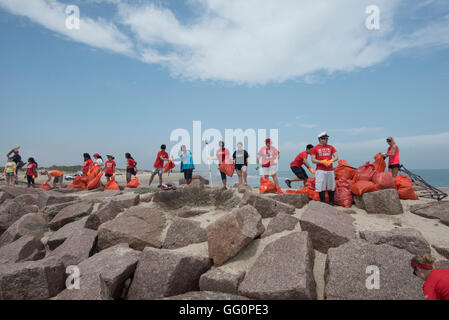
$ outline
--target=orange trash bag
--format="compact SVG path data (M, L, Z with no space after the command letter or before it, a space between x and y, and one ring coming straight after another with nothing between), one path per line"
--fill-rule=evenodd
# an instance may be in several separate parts
M219 170L225 174L230 177L232 177L235 170L235 165L232 163L223 163L219 165Z
M374 156L375 161L372 164L377 172L385 172L386 167L386 163L381 153L378 153L378 154Z
M284 192L287 194L304 194L308 195L308 190L310 190L306 187L304 187L302 188L297 190L293 190L289 189Z
M335 191L334 200L335 204L343 207L348 208L352 206L353 201L352 190L352 185L355 184L351 181L353 180L344 179L340 179L336 181L336 187Z
M338 162L338 166L336 167L334 171L335 177L337 179L349 179L349 180L353 179L354 175L356 174L356 170L349 165L345 160L339 160Z
M404 175L400 175L394 178L394 179L398 193L400 199L407 200L420 200L417 196L414 191L413 184L412 180Z
M360 180L352 185L352 192L354 195L358 195L360 196L364 194L364 193L378 191L375 184L372 182L370 181Z
M105 190L120 190L120 188L116 181L113 179L112 179L108 182L107 183L104 189Z
M315 191L315 184L316 178L308 178L306 183L305 186L306 187L314 191Z
M88 190L90 190L98 188L101 184L101 178L103 174L101 173L103 172L99 172L96 177L89 182L87 186Z
M396 187L395 182L390 172L376 172L373 176L373 181L378 189L391 189L389 188L395 189Z
M275 193L277 192L276 185L271 181L264 178L260 178L260 183L259 192L262 193Z
M309 189L308 195L311 200L319 202L320 201L319 194L319 193L314 190ZM325 199L326 203L329 203L330 201L329 196L327 190L325 193Z
M366 162L366 163L357 169L358 178L359 182L360 180L365 181L372 181L373 176L376 171L375 167L371 164L368 162Z
M75 189L86 190L87 188L87 184L84 179L80 176L77 176L72 183L66 188L69 189Z
M87 175L87 181L89 184L92 180L96 179L98 175L101 171L100 167L96 166L93 167L92 166Z
M170 160L165 164L164 169L164 173L166 173L171 169L175 168L175 165L173 161Z
M136 177L130 181L126 186L128 188L136 188L140 186L139 179Z
M48 191L52 189L51 188L46 181L40 186L40 190L41 189Z

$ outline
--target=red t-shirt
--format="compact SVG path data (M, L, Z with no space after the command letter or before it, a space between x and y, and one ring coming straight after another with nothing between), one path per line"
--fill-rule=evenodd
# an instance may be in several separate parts
M449 300L449 269L436 269L431 271L431 273L428 278L423 285L423 290L426 300Z
M130 169L135 168L136 164L136 161L132 159L128 159L127 162L127 167L125 168Z
M224 148L221 148L217 150L216 154L217 160L218 158L219 164L220 164L224 163L226 159L231 159L230 158L230 153L228 149ZM233 160L232 162L229 163L233 163ZM229 161L231 160L227 160Z
M304 163L304 159L307 159L308 155L307 151L304 151L297 155L297 156L294 160L290 165L291 169L293 167L301 167Z
M27 176L37 176L36 167L38 166L34 163L32 163L27 166Z
M154 168L163 168L164 161L160 157L167 158L169 157L167 152L163 151L159 151L157 155L157 158L154 164Z
M262 158L262 167L269 167L275 165L274 162L274 161L280 153L279 152L276 148L271 146L269 150L266 146L265 146L261 148L258 154L258 156L261 156Z
M114 174L114 170L116 166L116 165L115 161L106 161L105 164L105 174L111 175Z
M337 152L335 148L333 146L329 145L323 146L321 144L317 144L311 151L311 155L315 155L316 160L330 160L332 159L332 155ZM335 170L334 169L332 164L330 167L326 167L325 165L321 164L317 164L316 170L331 171Z
M91 159L87 159L89 160L84 161L84 165L82 170L83 174L87 174L90 169L93 165L93 161Z

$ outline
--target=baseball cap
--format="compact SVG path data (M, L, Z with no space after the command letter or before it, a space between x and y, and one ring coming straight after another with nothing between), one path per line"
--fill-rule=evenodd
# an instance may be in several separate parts
M270 138L267 138L265 141L265 143L271 143L272 142Z
M330 137L329 136L326 131L323 132L318 135L318 138L326 137Z
M99 158L97 157L99 157L101 156L97 153L92 156Z

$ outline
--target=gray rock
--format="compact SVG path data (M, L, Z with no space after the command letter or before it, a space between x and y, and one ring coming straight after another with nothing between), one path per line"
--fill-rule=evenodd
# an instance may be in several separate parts
M147 247L143 250L142 255L138 263L133 280L130 287L127 298L130 300L149 300L172 296L192 291L199 291L199 277L211 267L211 260L205 257L186 254L164 249L156 249Z
M413 254L418 255L429 253L432 251L429 244L418 230L410 228L402 228L400 229L394 229L387 231L360 231L360 237L365 240L373 244L388 244L397 248L404 249Z
M133 192L129 192L124 194L118 195L111 197L105 198L101 201L104 203L111 201L117 202L117 204L121 206L124 210L131 207L136 206L140 203L140 195Z
M162 191L155 192L152 201L168 209L179 209L186 206L204 206L211 205L212 203L210 191L203 188L204 187L196 186L192 181L192 184L176 190Z
M152 201L153 197L153 193L146 193L142 195L140 195L140 202L144 202L147 203Z
M199 287L201 291L209 291L227 293L233 294L237 294L238 287L244 276L246 272L229 273L231 272L224 271L218 268L214 268L200 276Z
M342 212L327 204L315 201L311 201L306 209L300 219L300 223L302 231L308 231L311 238L314 249L327 254L328 248L337 247L356 237L355 227L351 224L356 220L348 214Z
M280 213L271 220L267 227L265 232L262 234L261 238L263 238L271 235L277 233L288 230L292 230L295 228L299 221L296 217L287 214L281 213Z
M32 236L24 236L19 239L0 248L0 263L15 263L27 261L33 261L41 259L45 257L45 249L44 245L40 241L40 240Z
M109 201L102 204L98 210L90 215L89 216L86 222L86 228L91 228L89 229L97 230L100 225L106 222L114 219L123 209L118 201Z
M252 190L250 186L245 185L241 185L239 186L238 187L238 192L243 194L247 192L251 192Z
M48 299L56 295L65 288L65 268L61 261L53 257L49 257L41 260L36 261L8 264L0 264L0 300L41 300Z
M168 229L164 243L162 248L169 249L173 249L177 248L184 247L191 244L204 242L207 241L207 233L205 229L201 227L201 223L197 221L187 220L189 219L176 218L172 223Z
M437 245L433 245L433 248L441 255L447 259L449 259L449 245L447 246Z
M48 206L70 202L76 201L79 197L72 195L61 194L60 192L39 190L38 195L38 205L40 209L42 209Z
M74 222L69 223L65 225L50 236L47 241L47 244L50 250L54 250L60 245L68 238L71 236L74 231L81 230L85 228L86 222L88 218L89 217L85 217L81 219Z
M238 289L239 294L251 298L269 300L289 300L293 299L310 300L317 298L316 290L316 286L313 274L314 260L315 254L309 237L307 232L294 232L275 241L267 245L259 257L245 276Z
M354 203L356 207L360 209L365 210L365 205L363 200L363 196L353 195Z
M14 198L15 198L21 195L28 194L37 194L37 193L39 189L23 187L15 186L6 186L6 185L0 187L0 190L8 194L9 197Z
M0 204L2 204L5 200L10 199L12 198L5 192L4 191L0 191Z
M199 209L188 207L184 207L182 208L177 210L176 216L183 218L187 218L203 214L209 212L208 210Z
M192 182L196 180L198 180L204 185L209 185L209 180L206 179L199 175L193 175L192 178ZM179 179L179 185L184 185L186 184L186 180L184 178L180 178L182 179Z
M438 202L434 202L423 204L415 205L410 208L410 211L413 213L426 218L435 219L439 219L441 223L449 226L449 201L440 201Z
M67 224L75 221L83 217L88 215L92 212L93 206L93 202L79 202L64 208L50 221L49 225L50 229L55 231Z
M84 201L91 201L95 203L112 200L114 198L118 196L123 194L123 192L118 190L106 190L102 191L89 191L89 194L86 195L80 198Z
M302 208L309 203L310 199L309 199L308 195L302 194L289 194L285 193L283 194L271 194L265 195L268 197L277 201L279 201L293 206L298 209Z
M435 269L449 269L449 261L447 260L440 260L434 263L436 264L434 265Z
M56 296L54 300L102 300L119 299L121 295L125 283L134 273L141 252L129 248L128 244L119 244L102 251L85 260L78 265L80 273L80 290L72 290L66 289Z
M213 259L215 265L221 265L231 258L238 254L239 251L245 247L255 238L262 234L265 230L263 225L261 216L254 207L248 205L241 208L235 209L230 213L222 217L208 226L207 231L209 258Z
M182 294L161 299L162 300L217 300L249 300L249 299L245 297L232 294L226 293L207 291L191 291L193 292L189 292Z
M280 202L265 196L262 196L252 192L246 192L240 202L239 207L242 207L249 204L256 208L262 217L263 218L268 218L273 217L280 213L290 214L291 215L295 213L295 207L291 205Z
M19 201L15 201L15 199L7 199L0 207L0 236L4 232L15 222L25 215L32 212L38 212L39 208L35 205L28 205Z
M394 215L401 214L404 212L402 205L399 198L398 192L394 189L386 189L379 191L366 193L362 196L365 209L367 213L384 214Z
M412 269L410 266L410 261L413 256L408 251L396 248L386 244L380 245L374 245L363 240L352 240L339 247L329 249L326 262L325 273L325 299L334 300L424 300L422 289L422 280L412 275ZM375 274L373 270L368 267L372 266L377 267L379 271L379 290L369 286L377 284L373 278Z
M42 212L47 221L48 222L49 222L63 209L67 207L80 202L79 200L75 200L75 201L60 203L47 206L42 210Z
M165 214L161 211L154 208L134 207L129 209L124 213L118 217L101 225L98 229L98 247L102 250L120 243L128 243L131 248L138 250L142 250L147 246L161 248L163 241L163 232L167 224Z
M41 214L37 213L30 213L23 216L18 220L11 225L0 237L0 246L8 244L26 235L35 237L40 239L48 230L48 226L45 219Z

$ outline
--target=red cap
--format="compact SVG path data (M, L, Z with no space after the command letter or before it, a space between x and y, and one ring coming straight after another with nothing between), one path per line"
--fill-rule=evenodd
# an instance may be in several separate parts
M265 141L265 143L271 143L272 142L270 138L267 138Z
M99 157L101 156L97 153L92 156L99 158L97 157Z

